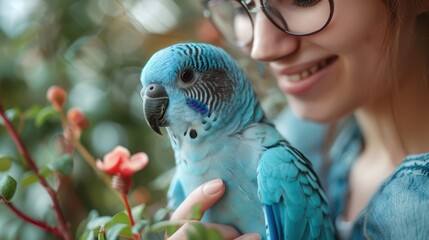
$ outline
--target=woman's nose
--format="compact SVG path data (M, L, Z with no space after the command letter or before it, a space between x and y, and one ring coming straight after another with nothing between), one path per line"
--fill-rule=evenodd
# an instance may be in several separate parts
M300 42L299 38L288 34L284 32L279 29L262 13L258 13L255 17L254 22L254 29L253 44L251 50L251 57L256 60L266 62L273 61L277 59L291 55L299 49Z

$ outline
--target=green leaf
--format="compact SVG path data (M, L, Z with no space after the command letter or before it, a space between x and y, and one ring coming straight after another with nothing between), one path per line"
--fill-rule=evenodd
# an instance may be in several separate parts
M36 126L40 126L48 120L53 119L56 117L58 117L57 113L53 107L52 106L48 106L43 108L36 114L35 121Z
M99 217L100 216L97 210L93 209L88 213L88 218L86 218L90 221L95 219Z
M9 156L4 155L0 155L0 172L3 172L9 170L12 165L12 161L13 162L11 157Z
M102 231L101 230L98 234L98 240L105 240L105 233Z
M186 230L187 235L189 240L199 240L206 239L206 230L204 226L200 223L198 222L194 222L193 224L192 222Z
M166 232L167 236L170 236L174 234L179 228L179 226L177 225L171 225L166 228Z
M89 232L94 232L92 231L86 231L88 230L87 226L89 222L100 216L96 210L92 209L88 214L88 217L80 222L76 230L76 236L81 236L80 239L82 240L87 238L83 235L88 236Z
M130 225L130 221L128 215L124 212L120 212L118 213L112 217L112 218L106 226L113 225L121 223L125 224Z
M178 221L173 221L168 220L156 223L155 223L150 226L150 231L155 233L158 232L166 231L168 236L170 236L176 232L183 223L184 222Z
M139 204L141 205L138 205L132 208L131 211L133 215L134 220L137 221L141 219L142 219L143 214L145 210L145 205L143 204Z
M86 239L87 240L94 240L95 239L95 235L94 231L90 231Z
M188 237L189 240L203 240L201 239L208 240L221 240L224 238L223 237L218 230L213 228L209 228L203 225L203 224L199 222L195 222L190 224L189 228L186 230Z
M128 215L124 212L120 212L115 215L112 218L109 222L105 224L105 229L108 230L115 226L119 224L123 224L127 226L126 228L122 228L120 232L120 234L125 236L132 237L132 232Z
M35 183L39 182L39 180L35 173L32 171L28 171L23 174L23 175L20 183L22 187L27 187ZM53 171L46 167L40 169L40 175L45 178L49 177L52 173L52 172Z
M72 173L73 167L73 161L72 157L68 154L64 154L54 161L50 163L49 163L47 167L53 171L57 171L61 173L62 175L67 176Z
M111 227L111 228L107 230L106 235L106 240L116 240L118 235L123 231L126 229L124 228L129 228L129 226L125 224L117 224Z
M132 232L134 233L139 232L145 227L149 225L149 221L144 219L139 219L141 220L137 220L136 219L135 224L132 228Z
M222 240L224 239L220 232L216 229L214 228L210 228L206 230L207 236L206 240Z
M8 201L13 197L16 191L17 185L17 184L16 180L12 177L8 175L5 175L0 181L0 195L5 199Z
M86 240L91 239L91 240L94 238L89 238L91 233L92 232L88 231L84 233L79 237L79 240Z
M41 109L40 105L33 105L32 107L28 109L24 112L26 117L27 118L31 118L29 119L35 118Z
M162 208L158 209L154 215L153 220L154 218L154 222L159 222L165 219L166 219L166 218L171 211L167 208Z
M42 167L44 168L40 169L40 174L45 178L49 177L53 172L52 170L47 167Z
M20 183L22 187L27 187L33 184L38 182L39 180L35 174L31 171L27 171L29 172L24 173L21 179Z
M196 205L192 207L188 217L188 219L197 220L201 219L202 215L202 209L201 204L196 204Z
M88 222L87 227L87 229L91 230L95 230L95 229L99 228L107 223L111 220L111 217L107 216L103 216L101 217L95 218Z

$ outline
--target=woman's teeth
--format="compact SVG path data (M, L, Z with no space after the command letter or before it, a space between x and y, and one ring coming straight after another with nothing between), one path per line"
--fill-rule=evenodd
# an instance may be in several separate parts
M291 75L288 75L288 80L294 82L298 81L307 77L317 72L322 69L326 66L328 61L325 59L318 64L308 69L302 71L302 72Z

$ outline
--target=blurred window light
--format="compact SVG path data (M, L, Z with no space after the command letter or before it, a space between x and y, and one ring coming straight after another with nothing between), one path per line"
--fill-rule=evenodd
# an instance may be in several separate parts
M102 111L106 109L106 101L105 97L106 93L94 85L87 82L79 83L72 88L70 92L70 105L80 108L83 112L90 113L98 114Z
M98 0L93 1L88 1L88 5L85 9L86 15L97 25L103 25L103 21L106 21L105 17L107 16L112 17L117 17L122 14L122 10L120 5L115 1L117 0Z
M129 107L129 111L131 114L131 115L136 122L144 122L145 120L143 110L143 102L139 92L135 92L131 95L130 100Z
M13 38L17 36L23 32L28 28L31 23L31 15L36 9L41 2L37 0L0 0L0 26L8 37Z
M142 40L141 36L139 36L137 31L132 31L128 28L124 28L122 24L114 23L109 27L107 34L108 38L107 39L107 44L115 53L122 54L130 54L138 50L142 44Z
M138 1L136 2L129 0L124 1L123 5L127 14L131 21L137 28L143 32L148 32L154 34L162 34L167 32L171 30L176 27L179 21L180 15L180 9L178 5L174 2L170 0L154 0Z
M43 61L34 64L23 68L22 69L22 73L25 78L24 79L26 82L28 87L33 90L38 91L45 89L50 85L53 80L54 75L54 71L53 66Z
M65 60L70 64L76 66L76 70L80 71L85 75L92 76L101 70L105 65L108 59L105 52L103 52L104 48L104 44L96 37L90 36L86 36L80 38L71 44L64 56Z
M97 124L91 133L91 143L95 152L96 156L102 156L108 152L110 152L115 146L120 145L126 147L129 145L128 136L125 129L120 125L114 122L110 121L105 121Z

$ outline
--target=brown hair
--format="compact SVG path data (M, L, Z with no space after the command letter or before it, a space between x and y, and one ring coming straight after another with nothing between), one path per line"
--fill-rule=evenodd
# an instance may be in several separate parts
M388 30L386 35L385 42L387 56L390 62L386 69L388 75L390 79L395 80L399 63L399 58L398 54L401 46L401 39L402 33L407 32L411 34L411 38L415 42L417 51L415 54L419 58L418 61L421 61L424 72L424 77L426 84L428 84L429 76L429 18L429 12L422 11L423 0L382 0L386 6L389 12L388 26ZM398 81L392 81L395 86Z

